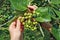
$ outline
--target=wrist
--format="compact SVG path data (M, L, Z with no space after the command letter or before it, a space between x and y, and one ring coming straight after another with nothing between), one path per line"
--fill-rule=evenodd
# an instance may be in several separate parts
M11 40L20 40L20 38L15 37L11 37Z
M11 38L11 40L19 40L21 39L15 38Z
M11 36L11 40L23 40L23 34L21 34L20 37L16 36Z

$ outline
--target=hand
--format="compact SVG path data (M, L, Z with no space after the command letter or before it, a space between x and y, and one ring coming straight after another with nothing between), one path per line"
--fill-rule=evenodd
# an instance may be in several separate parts
M9 30L11 38L11 40L22 40L22 37L21 26L20 20L17 20L17 23L16 21L12 22L10 26L9 25Z
M30 11L35 11L38 7L35 5L32 6L28 5L29 12Z

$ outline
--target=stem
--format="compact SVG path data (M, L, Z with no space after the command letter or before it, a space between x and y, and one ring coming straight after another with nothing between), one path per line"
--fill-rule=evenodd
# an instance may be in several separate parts
M18 17L14 16L12 19L5 23L1 25L0 26L1 27L7 24L8 22L9 24Z
M44 33L39 23L40 30L44 38Z

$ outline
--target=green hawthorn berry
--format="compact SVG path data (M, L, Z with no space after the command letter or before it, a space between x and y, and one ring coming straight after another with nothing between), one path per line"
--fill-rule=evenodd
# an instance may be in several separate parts
M26 27L29 27L29 25L26 25Z
M28 13L24 13L25 17L27 14Z
M23 16L20 20L22 23L24 21L24 17Z
M30 29L33 31L34 31L34 29Z
M37 24L37 22L33 22L33 24Z
M25 23L26 22L22 22L23 26Z
M35 11L32 12L35 13Z
M34 27L34 31L35 30L38 28Z
M28 19L27 15L25 18L26 19Z
M28 27L31 28L31 26Z
M30 18L33 16L28 16Z
M32 23L31 22L30 18L28 21L28 24Z
M29 14L32 16L32 13Z

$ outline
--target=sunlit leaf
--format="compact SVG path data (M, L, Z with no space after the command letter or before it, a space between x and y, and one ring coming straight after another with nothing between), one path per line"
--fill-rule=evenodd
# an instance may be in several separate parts
M50 15L48 11L48 7L41 7L37 9L36 12L40 13L40 17L37 17L36 20L40 22L46 22L51 21Z

